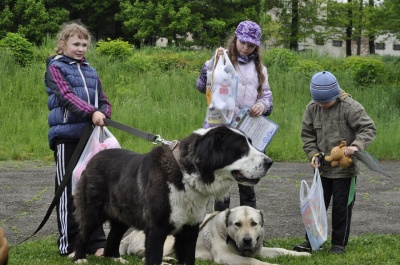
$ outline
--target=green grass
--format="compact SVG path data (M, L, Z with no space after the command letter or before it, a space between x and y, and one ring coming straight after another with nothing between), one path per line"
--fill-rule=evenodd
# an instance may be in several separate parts
M313 253L311 257L296 257L284 256L275 258L263 259L267 262L276 264L295 265L321 264L332 265L342 264L345 265L379 265L397 265L400 259L400 235L377 235L370 234L358 237L350 237L349 243L345 255L333 255L329 253L330 243L326 242L323 245L323 250ZM20 245L10 247L10 258L9 265L22 265L39 264L43 265L66 264L72 264L71 260L64 257L59 256L56 244L56 238L53 236L49 236L42 239L29 241ZM300 237L290 239L273 239L265 242L265 246L272 247L280 247L290 249L296 244L303 241ZM89 264L118 264L109 260L88 256ZM140 258L132 256L124 256L129 262L129 264L143 264ZM197 260L195 264L206 265L211 265L216 263Z
M163 139L170 140L182 138L201 126L204 118L206 109L205 96L197 91L195 84L201 64L213 53L209 51L169 51L147 48L135 51L135 58L142 61L138 64L147 66L145 70L140 70L133 59L112 60L93 51L88 52L89 62L97 69L102 80L104 89L113 107L112 119L147 132L160 135ZM43 80L45 69L44 58L51 54L53 42L49 41L37 51L39 58L30 65L24 68L17 65L9 53L0 53L0 146L0 160L53 160L53 154L48 147L47 136L48 131L47 118L47 97ZM268 67L270 85L273 93L274 105L273 113L269 118L278 123L280 127L275 137L269 146L267 152L275 161L306 161L301 146L300 132L303 112L310 99L309 90L309 79L304 74L283 70L278 65ZM400 160L400 121L400 96L398 83L384 84L361 88L354 87L350 72L343 70L337 74L341 86L363 105L376 124L378 131L376 139L367 151L380 160ZM111 128L123 147L139 152L148 152L154 146L147 141ZM155 65L154 59L157 53L162 54L166 63ZM335 60L326 56L310 58L317 61ZM182 53L181 59L170 56L175 53ZM180 67L181 61L182 60L187 67ZM173 59L168 64L168 55ZM298 56L310 56L301 54Z
M89 62L98 70L106 93L113 107L113 119L141 130L160 135L163 139L170 140L182 138L202 125L206 109L205 96L197 91L195 84L199 69L204 61L210 57L211 51L185 52L183 58L192 65L185 68L161 69L148 61L144 71L130 60L111 61L106 57L90 51L88 55ZM53 161L53 154L48 147L47 136L48 129L47 120L47 97L43 81L45 69L45 58L52 53L54 41L50 40L44 46L37 50L37 60L25 68L19 67L8 53L0 53L0 160L32 160ZM276 161L285 161L298 162L306 159L301 147L300 131L303 112L310 99L309 90L309 82L310 78L296 72L283 70L278 66L268 67L269 78L274 100L274 110L270 118L281 126L266 153ZM379 84L362 88L355 87L350 72L335 69L340 85L344 89L363 105L376 124L378 131L376 139L367 151L379 160L400 160L400 98L399 83ZM288 264L397 264L400 259L400 235L366 235L359 237L351 237L347 253L342 256L330 255L327 251L315 252L311 258L280 257L266 260L271 263ZM71 260L58 256L55 237L48 237L35 241L29 241L21 245L11 247L11 256L9 264L71 264ZM154 146L145 140L111 128L122 147L139 152L147 152ZM275 239L267 242L268 246L283 247L289 249L303 239ZM163 60L169 60L164 50L148 48L135 52L135 58L146 58L160 52L164 55ZM298 54L308 60L336 62L334 58L319 56L309 58L307 54ZM90 257L91 264L116 264L110 261ZM126 257L133 264L142 264L138 258ZM42 196L40 191L33 200ZM196 264L213 264L200 261ZM329 249L329 243L325 243L324 248ZM367 192L363 197L369 197ZM399 68L393 65L392 69Z

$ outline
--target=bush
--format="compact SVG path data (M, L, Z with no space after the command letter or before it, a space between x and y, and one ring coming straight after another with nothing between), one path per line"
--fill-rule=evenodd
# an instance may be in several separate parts
M6 34L6 37L1 40L0 41L0 50L10 51L13 55L16 62L22 66L25 66L31 62L34 56L33 57L34 50L34 46L26 39L19 34L17 33L10 33L10 32Z
M381 83L385 83L387 75L385 67L383 61L369 57L349 56L346 60L344 64L345 68L352 71L355 84L360 87L362 86Z
M142 73L148 71L157 71L154 67L151 62L150 56L142 53L139 55L140 54L135 54L128 59L124 64L126 68L127 69L128 69L130 73Z
M137 72L150 71L167 71L179 69L185 69L190 72L193 71L198 72L205 61L211 57L211 52L206 53L199 51L178 51L174 49L157 49L145 49L129 57L127 65L131 70Z
M109 59L121 59L125 57L129 56L133 54L133 46L128 43L127 41L123 41L122 39L118 39L112 40L108 37L107 41L101 40L96 44L96 52L99 52L100 54L109 56Z
M297 65L300 58L299 55L294 52L287 49L279 48L275 48L270 50L263 56L264 58L264 62L267 67L274 65L278 66L282 70L286 71Z
M293 66L293 68L292 68L295 72L299 73L303 76L310 79L316 73L320 71L324 70L323 66L322 66L317 62L313 60L307 59L300 59L297 65Z

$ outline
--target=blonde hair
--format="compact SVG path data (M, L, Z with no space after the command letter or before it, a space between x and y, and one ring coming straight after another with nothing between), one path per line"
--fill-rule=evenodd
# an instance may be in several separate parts
M77 22L71 22L73 23L68 23L63 25L57 36L57 46L54 51L58 54L62 54L63 53L63 49L65 45L69 38L76 35L79 38L84 39L88 41L89 45L91 41L91 35L87 28L82 24Z
M259 46L256 46L255 50L254 51L258 56L254 59L257 73L258 77L258 86L257 90L259 99L262 95L262 86L265 80L265 77L262 68L261 50ZM238 58L239 54L236 46L237 38L236 33L235 35L231 37L228 41L228 46L227 44L228 49L227 53L230 59L235 67L238 63Z

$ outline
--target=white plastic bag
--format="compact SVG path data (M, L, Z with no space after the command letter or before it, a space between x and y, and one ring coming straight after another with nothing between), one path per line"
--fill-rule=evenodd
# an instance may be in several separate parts
M207 74L213 76L208 76L208 80L212 80L211 102L207 108L206 121L210 124L230 124L232 120L234 113L237 92L238 86L238 78L235 69L228 56L224 49L224 55L220 57L212 72Z
M300 208L303 221L307 234L310 243L313 250L318 250L323 243L327 240L328 224L327 219L327 215L326 211L320 174L318 169L315 169L315 172L311 189L305 180L301 180L300 195ZM306 194L303 192L306 190Z
M80 178L82 173L85 169L88 163L93 156L102 150L116 148L121 148L117 140L114 136L106 127L96 126L93 131L87 142L83 151L73 171L72 176L72 194L75 194L75 188Z

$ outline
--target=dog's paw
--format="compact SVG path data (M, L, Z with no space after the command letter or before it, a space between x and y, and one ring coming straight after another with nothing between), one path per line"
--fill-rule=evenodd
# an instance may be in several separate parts
M163 261L170 262L178 261L176 259L172 257L166 256L167 257L163 257Z
M297 252L296 256L305 256L309 257L312 255L310 253L306 252Z
M110 258L115 262L119 262L123 264L125 264L129 263L129 262L121 257L117 258Z
M75 261L73 262L75 263L88 263L88 260L86 259L79 259Z
M163 261L161 264L162 265L170 265L174 263L170 263L164 262L165 261L173 262L178 260L174 259L176 258L171 257L163 257ZM145 263L146 263L146 259L144 258L142 258L142 262Z

